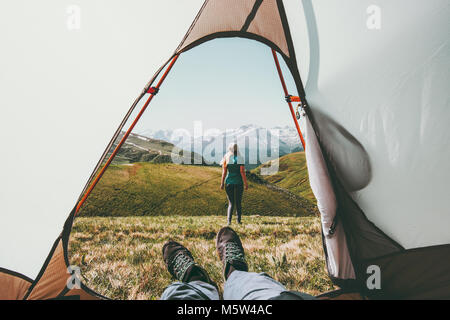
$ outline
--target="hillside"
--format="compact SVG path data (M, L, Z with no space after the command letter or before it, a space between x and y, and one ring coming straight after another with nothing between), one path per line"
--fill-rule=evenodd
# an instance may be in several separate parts
M140 163L110 166L80 211L79 216L145 216L168 215L194 216L209 215L225 215L227 204L225 191L219 189L221 169L217 167L180 165L166 163L160 164L138 162ZM249 190L244 193L243 210L245 215L276 216L307 216L316 214L316 209L309 201L291 192L249 180Z
M183 155L183 150L168 142L161 140L155 139L132 133L127 139L117 154L112 163L115 164L126 164L140 162L163 163L172 163L172 155ZM186 156L191 159L191 163L194 163L194 156L200 163L205 164L205 162L201 155L196 154L192 152L188 152L184 151ZM116 140L116 145L123 136L122 132ZM115 149L111 148L110 154Z
M265 176L260 175L261 168L270 165L266 163L251 171L259 176L264 181L290 191L291 192L297 195L305 198L309 200L314 204L316 204L316 200L310 187L304 152L295 152L279 158L279 169L276 174Z

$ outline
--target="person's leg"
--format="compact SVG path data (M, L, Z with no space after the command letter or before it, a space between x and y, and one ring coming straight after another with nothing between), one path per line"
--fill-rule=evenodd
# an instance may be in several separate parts
M235 199L236 207L237 219L237 223L239 224L241 223L242 211L242 200L244 187L241 183L240 185L236 185L235 190Z
M231 224L232 216L234 210L235 204L235 198L234 185L228 184L225 187L226 192L228 200L228 204L227 219L228 224Z
M200 281L192 281L187 283L181 282L175 282L168 286L164 291L160 298L162 300L219 300L219 294L217 288L210 284L206 282Z
M238 235L234 230L228 227L224 227L218 232L216 240L216 245L219 256L223 264L224 276L226 280L223 296L225 300L262 300L275 299L300 300L314 298L305 294L295 292L287 291L283 285L264 273L256 273L248 272L248 267L245 259L245 255L243 247Z
M161 300L218 300L219 296L217 286L210 278L206 271L195 262L189 250L182 245L174 241L168 241L163 247L163 258L167 268L171 275L180 281L173 283L165 289L161 297Z
M288 291L282 284L275 280L265 273L258 273L235 270L231 273L226 282L224 288L224 294L223 296L224 300L307 300L314 299L313 296L303 293L292 291Z

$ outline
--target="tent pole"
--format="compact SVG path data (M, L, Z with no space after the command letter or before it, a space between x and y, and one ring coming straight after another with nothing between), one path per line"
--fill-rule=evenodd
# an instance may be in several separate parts
M276 51L272 48L272 53L281 83L286 97L289 95L288 92L283 76L280 66ZM289 108L297 130L299 136L304 150L305 150L305 142L298 123L291 101L287 101Z
M143 114L162 84L175 63L179 56L177 53L172 59L169 65L162 76L147 100L141 109L139 113L122 138L119 143L115 148L105 164L95 178L79 202L76 208L76 215L84 203L103 175L106 170L109 166L128 137Z

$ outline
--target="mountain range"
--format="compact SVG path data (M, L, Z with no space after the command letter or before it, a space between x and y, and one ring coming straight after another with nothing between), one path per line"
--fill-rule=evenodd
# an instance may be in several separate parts
M158 140L166 141L183 150L192 151L198 154L202 154L204 159L209 163L214 164L219 163L223 155L227 150L227 145L231 142L236 142L240 148L240 152L245 158L246 165L250 168L255 167L262 163L282 156L288 154L302 150L301 144L295 128L289 126L281 127L275 127L268 129L252 124L247 124L234 129L229 129L221 131L207 131L202 134L195 136L190 132L186 130L174 130L170 129L162 130L146 130L135 133L139 135Z

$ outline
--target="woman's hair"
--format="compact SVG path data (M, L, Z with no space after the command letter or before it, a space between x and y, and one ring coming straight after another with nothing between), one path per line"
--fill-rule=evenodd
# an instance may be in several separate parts
M233 155L235 156L239 156L238 147L237 143L230 143L228 146L228 150L226 154L224 156L220 164L222 165L225 163L227 163L228 165L231 156Z

